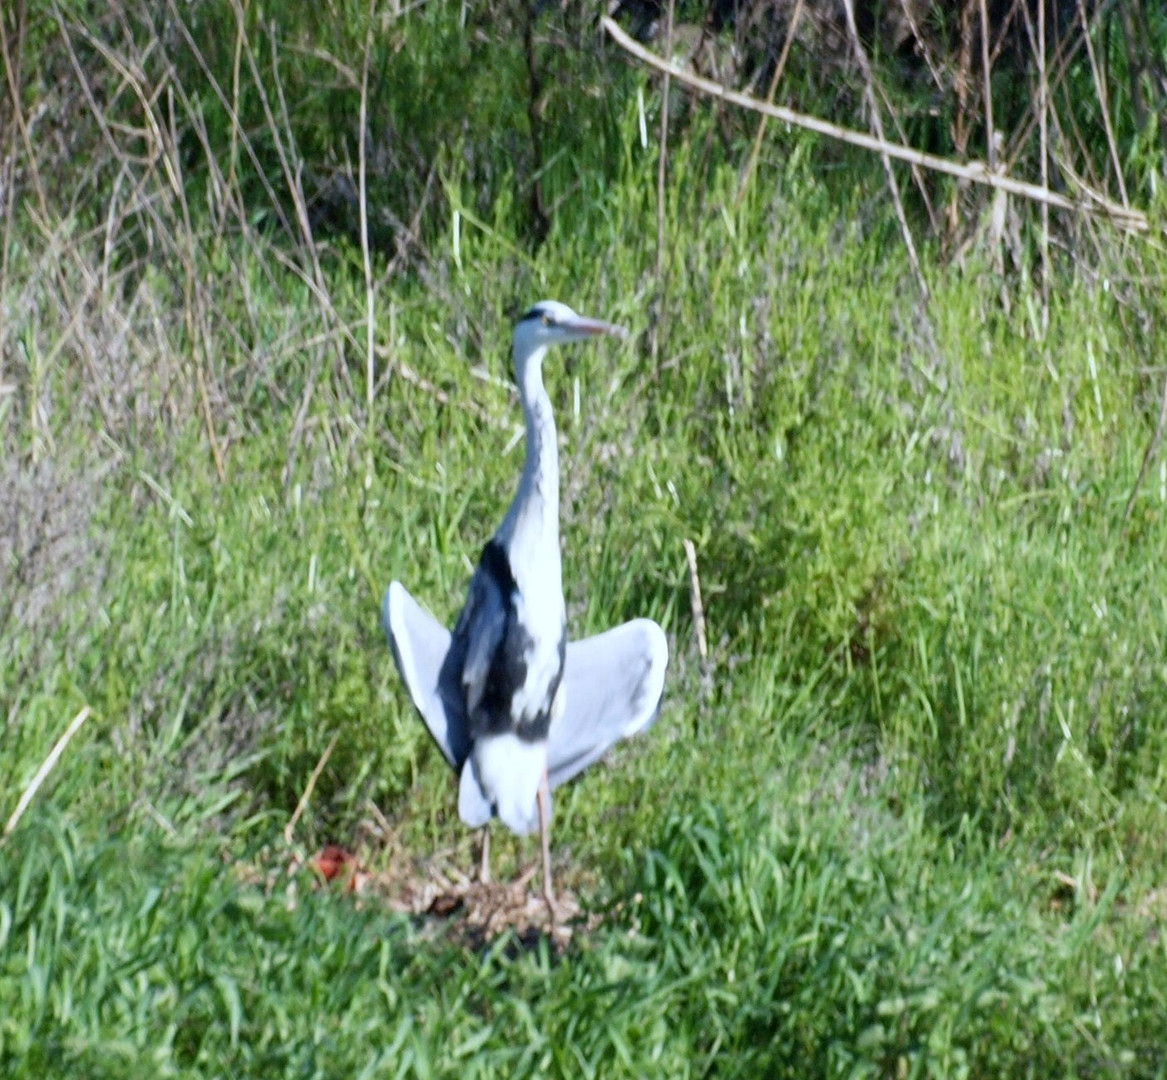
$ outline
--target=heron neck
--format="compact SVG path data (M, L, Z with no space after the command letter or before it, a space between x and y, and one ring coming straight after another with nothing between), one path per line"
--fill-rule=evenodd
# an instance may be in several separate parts
M521 547L527 552L544 551L552 554L557 566L559 559L559 474L557 435L552 405L543 383L541 371L544 349L540 349L516 367L526 427L526 456L518 491L504 525L514 547Z

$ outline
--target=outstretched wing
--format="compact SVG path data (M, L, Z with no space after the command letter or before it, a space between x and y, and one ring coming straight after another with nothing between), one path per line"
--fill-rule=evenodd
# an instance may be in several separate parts
M472 828L486 824L493 815L493 807L483 792L470 756L471 736L466 711L466 690L463 683L466 641L452 636L441 623L417 603L400 582L393 581L386 592L382 608L382 621L396 664L413 702L440 751L454 770L461 774L459 814Z
M548 754L549 785L554 789L602 757L616 742L648 728L658 716L668 658L667 640L660 626L650 619L636 619L603 633L567 645L563 679L564 709L550 727Z
M385 594L382 609L382 622L399 671L414 704L439 748L451 766L458 772L469 753L470 737L461 682L461 668L451 650L451 635L441 623L417 603L400 582L393 581Z

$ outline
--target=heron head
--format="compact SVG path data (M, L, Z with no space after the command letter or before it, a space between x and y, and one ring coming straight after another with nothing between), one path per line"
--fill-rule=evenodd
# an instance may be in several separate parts
M544 300L536 304L517 321L514 332L514 348L516 359L527 357L537 350L551 345L586 340L604 335L626 337L626 332L623 328L598 320L582 316L566 305L553 300Z

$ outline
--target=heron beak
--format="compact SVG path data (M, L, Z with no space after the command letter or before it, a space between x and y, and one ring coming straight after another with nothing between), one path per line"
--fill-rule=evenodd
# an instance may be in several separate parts
M622 327L587 317L579 316L572 320L561 324L562 328L583 338L589 338L599 336L612 336L622 340L627 339L629 335L627 330Z

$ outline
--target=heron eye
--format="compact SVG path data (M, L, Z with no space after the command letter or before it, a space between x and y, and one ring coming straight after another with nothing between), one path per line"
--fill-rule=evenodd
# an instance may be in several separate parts
M547 314L543 314L541 319L543 326L551 326L551 317Z

